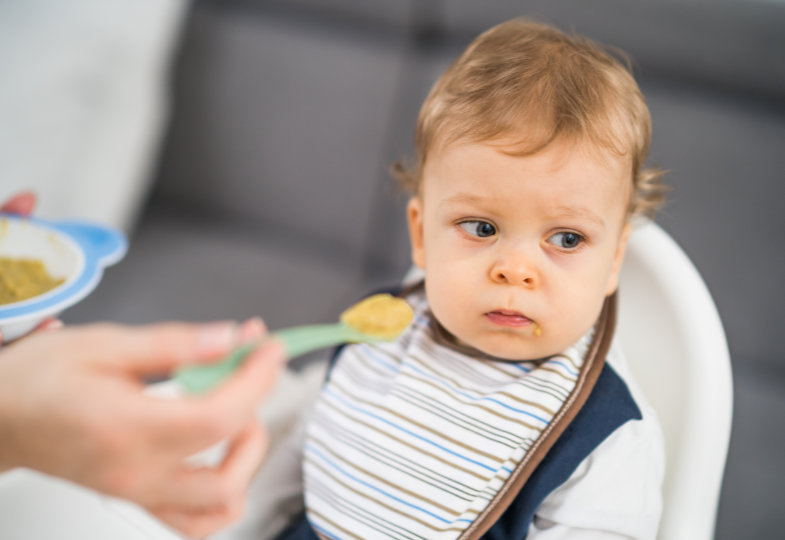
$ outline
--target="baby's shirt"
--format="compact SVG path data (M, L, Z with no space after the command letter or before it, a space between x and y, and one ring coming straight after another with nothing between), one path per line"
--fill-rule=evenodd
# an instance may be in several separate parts
M648 403L630 374L621 348L614 342L606 358L606 363L612 367L625 383L641 413L641 419L627 422L614 431L582 461L565 482L549 494L538 508L526 537L529 540L591 540L630 539L652 540L656 538L662 511L662 485L665 468L664 438L653 407Z
M495 360L476 351L462 351L441 339L422 292L407 298L415 309L415 322L393 343L347 346L336 362L314 408L306 431L303 468L306 507L309 525L328 537L393 538L456 538L480 522L498 519L493 507L509 497L511 478L523 469L564 404L573 395L594 330L560 354L543 360L519 362ZM626 421L582 460L566 481L546 496L526 525L529 539L614 537L655 538L660 509L660 487L663 468L662 443L656 420L637 389L630 389L643 418ZM608 354L610 364L627 374L617 347ZM500 538L498 527L487 534Z

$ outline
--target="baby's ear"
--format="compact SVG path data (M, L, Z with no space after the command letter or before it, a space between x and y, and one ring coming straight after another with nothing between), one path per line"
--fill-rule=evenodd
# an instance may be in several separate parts
M628 220L623 227L614 256L611 270L606 290L606 296L609 296L617 290L619 281L619 276L626 251L630 233L631 231L631 225Z
M421 269L425 269L424 244L423 215L423 206L422 201L419 196L414 196L409 201L407 205L407 217L411 247L412 259L413 264Z

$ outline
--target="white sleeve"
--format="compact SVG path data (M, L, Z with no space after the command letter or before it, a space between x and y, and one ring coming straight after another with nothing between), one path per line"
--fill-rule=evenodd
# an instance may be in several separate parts
M644 420L630 420L614 432L584 459L567 481L548 496L537 510L526 540L550 540L629 539L652 540L656 538L662 507L661 493L664 470L664 447L659 426L651 411L644 410Z

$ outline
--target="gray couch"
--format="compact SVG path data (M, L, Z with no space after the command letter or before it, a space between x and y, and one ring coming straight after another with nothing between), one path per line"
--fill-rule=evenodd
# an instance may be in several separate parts
M392 161L410 153L411 135L419 105L433 81L475 34L512 16L529 15L625 49L635 61L635 71L653 114L652 163L669 169L670 203L657 219L693 259L713 293L726 326L737 378L737 419L717 538L763 538L785 527L785 518L773 507L782 497L784 436L771 440L756 408L763 391L782 412L781 386L772 389L770 380L785 381L785 332L781 331L785 289L777 283L785 271L782 233L785 187L785 4L762 2L630 2L626 0L535 2L447 0L435 1L214 0L194 3L173 72L173 112L153 190L133 234L127 259L110 271L94 294L65 315L67 323L104 319L135 323L166 319L204 320L262 315L272 328L299 323L333 320L340 310L370 289L397 281L409 266L403 202L386 169ZM777 412L771 420L785 422L785 413ZM750 455L760 468L750 469Z

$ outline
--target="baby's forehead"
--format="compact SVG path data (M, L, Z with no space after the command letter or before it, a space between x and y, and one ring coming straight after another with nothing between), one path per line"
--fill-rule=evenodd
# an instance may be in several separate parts
M457 203L470 203L474 200L496 201L502 204L515 202L506 198L525 198L533 194L546 194L549 200L564 201L565 205L581 203L582 197L627 205L633 189L631 157L627 155L620 155L588 144L577 145L564 141L549 146L536 153L520 155L516 146L495 142L489 143L463 143L446 146L433 156L425 168L420 193L443 199L448 198Z
M574 140L566 138L560 138L541 147L534 148L519 139L509 137L502 139L494 139L485 141L459 140L435 146L424 165L424 181L428 176L428 168L433 168L434 164L442 164L446 161L466 167L472 165L478 156L496 154L513 159L517 158L540 169L542 173L557 173L567 166L578 167L582 166L593 169L604 169L610 172L625 171L626 174L616 175L620 183L632 185L633 179L633 156L631 151L621 151L595 143L590 140Z

